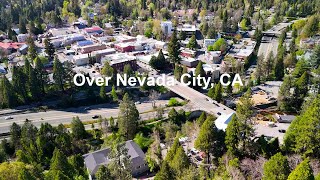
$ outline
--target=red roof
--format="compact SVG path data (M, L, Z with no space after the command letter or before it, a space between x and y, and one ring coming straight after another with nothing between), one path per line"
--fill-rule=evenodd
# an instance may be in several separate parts
M101 31L103 30L99 27L97 26L96 26L89 28L85 28L85 31L89 33L92 32Z
M26 43L15 43L17 42L13 43L6 43L0 42L0 47L4 49L10 49L8 48L18 49L23 45Z

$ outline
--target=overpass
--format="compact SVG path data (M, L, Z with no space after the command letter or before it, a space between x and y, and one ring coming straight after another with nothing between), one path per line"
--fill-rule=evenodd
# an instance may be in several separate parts
M166 88L170 90L185 99L190 101L194 104L201 110L214 115L218 117L223 114L227 115L235 112L235 111L228 107L222 104L199 92L177 81L176 80L175 85L171 86L166 86Z

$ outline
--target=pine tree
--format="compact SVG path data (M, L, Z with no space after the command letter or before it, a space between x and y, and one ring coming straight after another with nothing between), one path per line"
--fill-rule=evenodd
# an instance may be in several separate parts
M105 101L107 98L106 92L106 88L104 85L100 87L100 93L99 93L101 100Z
M67 158L60 150L56 148L53 153L53 154L50 165L50 170L60 171L64 174L70 177L72 177L72 170L69 163L68 164Z
M21 15L19 18L19 32L22 34L26 34L27 32L25 21L26 20L22 19Z
M156 180L164 180L175 179L175 177L171 168L168 163L169 162L164 161L162 164L162 165L159 172L156 174L155 179Z
M20 98L22 102L22 103L26 103L28 101L27 86L26 88L27 82L27 78L22 69L22 68L15 66L12 69L12 85L15 91Z
M179 146L176 151L176 153L173 159L170 164L174 171L177 176L182 176L184 172L189 166L190 164L189 159L185 153L182 147L183 146Z
M207 96L211 98L214 99L215 91L215 86L214 86L210 88L207 95L209 95Z
M206 120L207 116L205 112L202 112L200 116L197 120L198 125L201 127L205 120Z
M108 165L108 169L110 169L111 175L117 179L126 180L130 180L132 179L131 170L131 164L130 157L128 154L128 150L125 146L125 143L118 143L114 142L114 143L112 146L111 152L109 153L108 158L112 160L111 161Z
M51 61L54 57L55 50L54 46L51 42L50 39L46 38L44 41L45 48L45 52L48 56Z
M223 153L224 147L224 135L223 131L217 129L215 125L215 118L211 115L210 114L202 125L200 129L199 135L195 141L195 147L200 150L205 152L207 156L207 163L211 164L210 163L211 155L215 158L219 158Z
M175 29L171 36L171 39L168 45L169 58L172 64L179 63L180 63L181 60L180 55L180 46L177 36L176 31Z
M291 103L293 98L291 93L290 91L293 85L292 75L291 77L290 75L285 77L283 82L280 87L278 95L278 108L281 110L288 111L292 109Z
M84 126L82 122L79 118L80 117L73 117L71 124L71 129L73 137L78 140L84 139L86 136L86 131Z
M114 102L119 100L118 99L118 98L115 88L114 84L112 87L111 94L112 98Z
M133 75L134 75L132 68L130 65L131 64L126 64L124 67L123 73L126 74L127 74L128 77L132 76Z
M18 100L16 95L11 84L5 75L1 80L0 83L0 88L2 91L1 93L3 102L2 102L4 107L8 107L11 108L17 105L18 104Z
M199 62L197 66L196 65L195 76L205 77L205 75L206 75L202 65L202 62Z
M40 100L41 96L41 85L38 80L37 77L35 70L32 68L30 68L28 77L28 81L30 84L30 93L33 100L38 101Z
M309 159L306 159L300 163L290 174L288 178L288 180L314 180L313 172L312 168L311 168L309 163Z
M10 127L10 140L11 146L15 148L16 150L20 145L21 131L21 127L17 124L14 122Z
M195 35L191 35L193 36L190 38L188 45L187 43L187 47L193 50L194 50L198 47L198 43L197 43Z
M320 151L320 134L319 129L320 125L319 116L318 116L320 109L320 95L316 95L318 96L312 100L308 107L303 112L300 116L296 117L296 119L292 121L285 135L284 139L284 143L287 151L301 154L307 156L319 157Z
M36 180L36 179L24 166L19 172L18 179L21 180Z
M282 80L282 79L284 76L284 68L283 55L277 55L276 61L275 64L274 75L275 73L276 80ZM282 51L284 50L280 50L278 51ZM282 49L281 47L280 49ZM279 54L281 54L280 52Z
M179 81L180 81L180 79L182 75L183 68L178 64L175 64L174 75L175 79Z
M138 126L139 114L139 113L133 101L130 99L128 94L126 93L123 98L123 99L120 103L119 108L120 110L118 116L118 121L119 133L124 136L127 140L135 138L134 137Z
M55 84L60 91L64 91L64 79L66 75L66 73L63 65L56 57L54 60L53 73L53 77Z
M223 92L222 86L219 82L215 87L215 91L213 99L214 99L218 102L221 102L222 98L222 90Z
M37 56L38 55L37 52L36 46L32 37L30 35L27 39L28 49L28 57L32 60L34 60Z
M282 180L287 180L290 170L287 158L280 153L278 153L276 154L270 158L270 160L265 163L263 167L263 180L275 180L273 179Z
M226 129L226 134L225 143L228 150L228 153L232 155L239 155L239 150L238 152L239 145L241 138L241 125L236 115L233 115L233 116Z
M178 133L177 132L177 136L176 136L172 145L168 151L166 155L165 161L169 163L170 164L174 157L176 153L179 146L180 146L179 141Z
M35 70L37 75L37 79L39 82L39 84L41 88L41 93L42 91L41 95L44 95L45 93L45 88L48 82L48 74L44 69L44 67L40 58L38 56L35 60Z

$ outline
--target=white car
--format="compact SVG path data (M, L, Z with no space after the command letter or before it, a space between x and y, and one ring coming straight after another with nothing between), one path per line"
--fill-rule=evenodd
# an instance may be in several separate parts
M10 116L6 117L5 116L5 120L7 120L14 119Z
M134 105L141 104L141 103L142 102L138 101L134 103L136 104Z

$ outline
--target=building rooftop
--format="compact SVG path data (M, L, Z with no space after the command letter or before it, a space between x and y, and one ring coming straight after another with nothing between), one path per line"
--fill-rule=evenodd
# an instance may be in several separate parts
M108 156L111 151L111 149L110 148L106 148L83 155L86 167L87 167L91 175L95 174L100 166L109 164L111 160ZM141 164L145 163L145 155L141 149L134 141L130 140L125 142L125 146L128 150L128 154L130 157L131 163L134 164Z
M229 114L221 114L215 121L215 126L219 129L225 131L229 122L231 121L232 117L235 113L233 112Z

